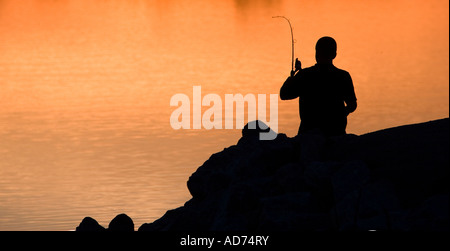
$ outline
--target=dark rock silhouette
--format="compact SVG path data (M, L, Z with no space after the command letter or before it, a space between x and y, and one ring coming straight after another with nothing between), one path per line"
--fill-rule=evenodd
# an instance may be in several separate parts
M105 228L99 224L96 220L90 217L85 217L80 224L76 229L76 231L93 232L105 231Z
M124 214L119 214L110 222L107 230L111 231L130 232L134 231L134 225L133 221L128 215Z
M76 229L76 231L85 232L97 231L102 231L125 232L130 232L134 231L134 225L133 221L128 215L124 214L119 214L110 222L108 228L106 229L102 226L94 219L90 217L85 217L80 224Z
M266 138L275 139L277 135L277 133L267 126L264 122L258 120L256 121L252 121L245 125L243 129L242 130L242 138L245 140L250 140L250 141L263 139L264 141L263 135L262 137L263 134L269 136Z
M299 230L313 231L330 230L394 230L398 231L419 230L449 230L448 200L449 162L449 118L425 123L388 129L360 136L350 135L328 138L321 135L306 134L291 138L281 133L274 141L258 141L250 140L244 135L237 144L211 156L189 179L187 184L193 198L180 208L170 210L161 218L152 223L143 224L138 230L143 231L193 231L226 230L284 231Z
M139 227L139 231L237 231L241 230L258 231L360 231L373 230L411 231L416 230L449 231L449 225L449 125L449 118L430 122L387 129L359 136L349 135L327 138L321 135L300 134L292 139L281 133L274 141L261 141L244 136L234 145L214 154L192 174L186 184L193 197L181 207L167 211L165 215L152 223L145 223Z

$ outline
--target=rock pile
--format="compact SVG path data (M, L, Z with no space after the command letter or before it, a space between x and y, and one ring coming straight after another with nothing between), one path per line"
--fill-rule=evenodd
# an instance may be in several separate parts
M188 180L187 186L193 197L183 206L169 211L162 217L152 223L146 223L139 227L139 231L325 231L345 231L390 230L399 231L422 230L449 230L449 118L425 123L388 129L360 136L347 135L329 139L319 134L306 134L291 138L281 133L274 141L259 141L256 134L245 132L237 144L211 156ZM81 227L85 221L97 229L101 229L89 219L85 219L76 230L85 230Z

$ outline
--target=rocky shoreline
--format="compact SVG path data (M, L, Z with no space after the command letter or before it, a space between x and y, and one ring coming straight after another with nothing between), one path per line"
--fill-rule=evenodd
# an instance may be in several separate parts
M422 123L397 127L357 136L347 135L329 139L319 134L306 134L291 138L281 133L274 141L259 141L256 134L243 129L243 136L238 143L214 154L192 174L186 184L193 197L181 207L168 211L159 220L139 226L138 231L356 231L378 230L399 231L449 231L449 118ZM87 216L77 227L76 231L134 231L133 220L124 214L120 214L106 228L100 225L93 219Z

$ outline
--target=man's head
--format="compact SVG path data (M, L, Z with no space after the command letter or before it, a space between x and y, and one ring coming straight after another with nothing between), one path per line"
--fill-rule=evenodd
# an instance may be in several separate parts
M329 37L326 36L319 39L316 44L316 59L317 63L332 63L332 61L336 56L337 50L337 46L336 42L333 38Z

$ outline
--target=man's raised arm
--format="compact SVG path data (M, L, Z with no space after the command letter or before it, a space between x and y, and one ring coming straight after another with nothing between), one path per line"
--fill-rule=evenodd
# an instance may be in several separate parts
M297 57L295 64L295 71L291 71L291 76L287 78L280 90L280 96L281 100L290 100L299 97L298 86L296 83L296 79L300 76L297 74L302 70L301 63Z
M299 96L298 93L295 79L295 75L294 77L288 77L280 89L280 96L281 100L289 100L297 98Z

